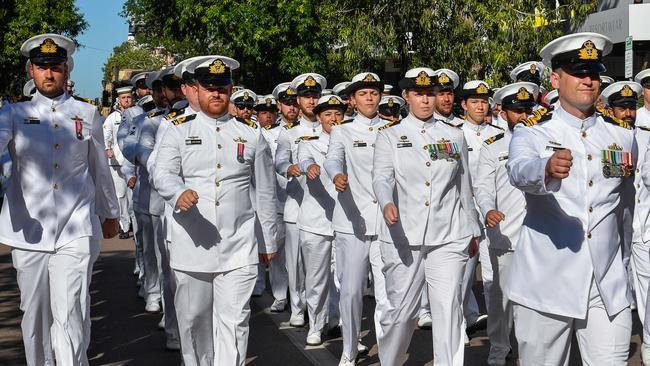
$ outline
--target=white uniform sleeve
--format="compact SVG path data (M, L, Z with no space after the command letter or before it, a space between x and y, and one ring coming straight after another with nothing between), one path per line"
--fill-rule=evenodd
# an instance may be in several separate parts
M382 212L386 205L393 202L393 197L395 185L395 173L393 156L390 141L386 133L379 131L375 144L372 174L372 182L374 192L380 206Z
M256 212L262 228L262 233L264 237L264 247L260 246L258 249L259 253L273 253L277 252L277 226L276 228L277 215L276 211L277 203L275 173L272 168L273 164L271 152L269 147L261 132L258 132L258 138L253 169L254 173L256 204Z
M488 211L496 209L496 165L497 161L492 151L485 144L481 148L478 167L475 181L475 200L482 216L485 217Z
M646 188L650 189L650 161L647 160L650 158L650 144L648 144L645 152L638 152L640 153L644 153L644 163L639 167L642 175L642 179L644 184L645 184Z
M136 176L136 168L134 164L133 164L127 160L126 159L120 167L120 171L126 179L127 181L131 178Z
M140 133L143 125L147 123L146 118L139 117L134 119L130 125L128 135L123 139L123 143L121 147L121 151L126 160L127 160L134 164L138 164L136 155L138 142Z
M315 164L315 161L311 153L306 141L301 141L298 146L298 151L297 155L298 157L298 161L301 172L305 173L310 165Z
M13 114L13 109L10 104L0 108L0 151L5 151L5 149L11 140L13 140L13 125L14 121Z
M119 206L115 189L105 154L105 144L103 138L102 122L98 111L96 109L92 118L92 134L89 149L89 170L95 185L95 212L101 219L110 218L119 218Z
M154 184L157 189L159 194L174 207L180 195L187 189L181 176L180 177L181 168L180 137L179 132L170 127L161 140L155 162L156 166L154 173Z
M152 151L146 163L146 167L148 172L149 172L149 176L150 184L155 187L153 180L153 176L156 165L155 163L160 143L165 133L170 126L170 122L164 119L163 119L158 127L155 137L155 143Z
M112 130L113 132L112 124L114 123L113 118L113 112L105 119L102 126L103 132L103 139L105 144L105 148L107 149L111 149L114 143Z
M461 205L464 209L467 216L467 225L469 225L474 237L480 237L482 231L480 222L473 195L473 190L471 185L468 158L467 143L463 134L461 146L461 156L460 179L460 195Z
M147 119L146 122L142 126L140 133L138 137L138 141L135 146L135 151L136 159L142 168L146 169L148 161L155 145L156 140L157 124L154 120Z
M550 179L548 183L545 180L545 175L546 165L549 157L540 157L536 143L536 137L529 131L531 127L521 127L515 129L509 148L509 161L507 164L508 173L511 184L524 192L538 195L549 194L553 187L559 190L560 181L556 179Z
M284 177L288 176L287 175L287 171L290 165L292 165L291 155L292 151L292 142L288 130L283 128L279 134L277 147L275 157L275 166L276 172Z
M342 141L342 129L338 127L333 127L325 162L323 163L324 167L328 174L333 179L336 175L344 173L345 147Z

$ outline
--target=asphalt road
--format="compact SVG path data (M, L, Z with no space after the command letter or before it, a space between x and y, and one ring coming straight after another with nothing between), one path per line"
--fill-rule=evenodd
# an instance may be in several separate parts
M91 365L181 365L179 352L166 351L164 345L164 332L156 328L161 315L144 313L144 301L137 297L136 278L132 275L133 263L133 239L125 240L112 239L104 241L101 255L94 267L91 289L92 340L88 353ZM250 334L247 365L289 365L294 366L311 365L336 366L342 350L341 338L330 338L320 347L305 347L306 329L288 327L289 313L272 314L267 310L273 300L268 292L261 297L252 299L251 306ZM8 247L0 245L0 365L24 365L25 361L20 328L19 292L15 280L15 272L11 264L11 255ZM358 360L358 365L379 365L376 342L372 321L373 299L366 296L364 303L363 332L363 342L370 347L370 353ZM409 358L406 365L432 365L431 331L416 330L409 351ZM490 345L484 331L479 331L472 337L470 346L466 347L465 365L485 365ZM630 349L630 365L641 365L639 347L641 327L635 312L635 321ZM573 343L571 365L581 365L577 345ZM481 284L477 283L474 289L478 294L481 290ZM514 360L509 364L516 365Z

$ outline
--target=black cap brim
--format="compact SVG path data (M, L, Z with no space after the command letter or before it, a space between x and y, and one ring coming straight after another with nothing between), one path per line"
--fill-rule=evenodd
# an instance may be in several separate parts
M346 95L351 95L358 90L363 89L377 89L381 94L384 90L384 84L381 82L367 82L360 81L349 84L344 90Z
M637 99L635 98L630 97L626 97L624 98L619 98L614 100L610 100L609 99L608 104L613 107L636 107L637 103Z
M563 70L572 74L592 74L605 72L607 70L603 63L597 62L586 62L584 63L577 63L563 64L559 66Z
M330 109L338 109L342 112L345 112L347 109L347 105L343 104L321 104L323 105L318 105L314 107L313 111L315 114L319 114L324 111Z
M502 103L501 108L505 110L524 110L534 108L536 104L533 100L528 102L522 102L503 104Z
M427 86L421 85L416 84L416 83L413 79L409 78L404 78L398 82L399 87L403 90L420 89L418 90L432 89L436 88L434 82Z

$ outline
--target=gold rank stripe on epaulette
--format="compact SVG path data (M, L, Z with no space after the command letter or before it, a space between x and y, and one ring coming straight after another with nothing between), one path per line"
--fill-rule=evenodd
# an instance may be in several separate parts
M319 138L319 136L303 136L298 139L304 141L318 140Z
M166 120L170 120L184 113L185 112L185 108L182 108L178 109L173 109L164 117Z
M635 126L638 128L644 131L650 131L650 128L641 126Z
M258 127L256 123L255 123L251 120L246 118L236 117L236 119L237 121L249 126L250 127L254 129L257 129Z
M190 115L182 116L175 119L171 121L172 125L173 125L177 126L190 121L196 118L197 115L196 114L192 114Z
M280 126L280 123L278 122L264 126L264 129L269 130L277 127Z
M487 139L483 142L487 145L489 145L499 140L504 137L504 133L500 133Z
M400 124L402 120L395 120L388 123L383 126L378 128L378 130L383 130Z
M488 125L497 129L504 131L504 128L501 127L490 123L488 123Z
M455 125L449 122L444 120L440 120L440 121L449 126L457 129L462 129L462 124L460 125Z
M158 110L160 111L149 112L147 115L148 118L153 118L162 115L164 112L164 110Z
M96 102L94 100L87 98L85 98L78 96L73 95L72 97L76 100L84 102L92 105L96 105Z
M340 125L347 124L353 122L354 119L346 119L348 120L344 120L336 123L335 125Z
M530 127L549 120L552 118L552 114L553 108L551 107L547 108L541 107L534 111L532 116L526 119L519 122L520 123L527 127Z
M293 128L299 124L297 123L293 123L289 122L284 125L284 128L288 130L289 129Z
M634 127L630 124L621 119L617 118L609 113L610 112L600 106L596 106L596 111L602 116L604 121L611 124L630 130Z
M29 96L19 95L17 96L11 97L9 100L11 104L19 103L22 102L31 101L33 97Z

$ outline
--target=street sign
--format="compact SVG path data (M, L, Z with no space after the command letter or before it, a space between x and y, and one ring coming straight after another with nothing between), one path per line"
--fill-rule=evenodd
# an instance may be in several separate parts
M633 75L633 40L632 36L627 36L625 40L625 78L631 78Z

